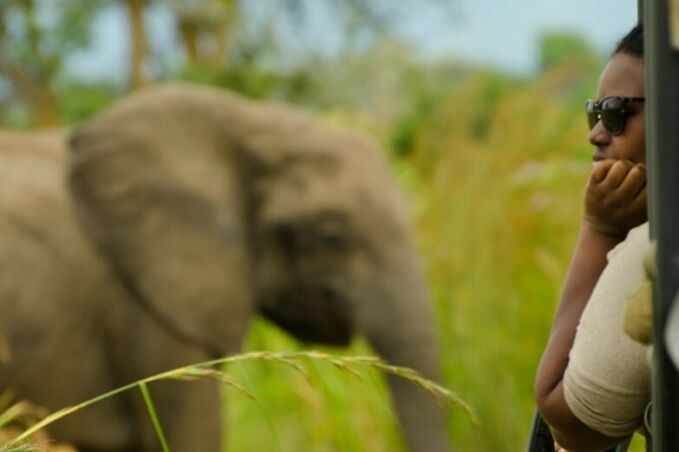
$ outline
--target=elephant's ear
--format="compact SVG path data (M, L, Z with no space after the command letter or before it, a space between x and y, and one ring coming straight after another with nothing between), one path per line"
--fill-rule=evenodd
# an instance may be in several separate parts
M210 118L205 116L199 121L181 96L156 99L152 93L128 100L76 131L71 138L72 157L70 164L69 183L80 222L116 275L134 297L175 335L206 347L213 353L232 352L242 336L253 304L250 280L249 251L245 240L243 216L239 207L237 181L225 162L218 159L208 133Z

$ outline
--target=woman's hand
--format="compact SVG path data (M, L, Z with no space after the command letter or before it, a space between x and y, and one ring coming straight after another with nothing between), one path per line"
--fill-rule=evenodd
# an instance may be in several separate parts
M585 199L585 211L584 220L597 232L613 237L624 238L630 229L643 223L647 220L646 201L646 169L643 163L634 163L630 161L607 159L595 163L587 187Z

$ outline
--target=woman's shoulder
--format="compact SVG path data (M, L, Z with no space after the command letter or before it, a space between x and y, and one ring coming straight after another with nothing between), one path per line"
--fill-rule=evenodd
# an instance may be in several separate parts
M649 222L647 221L636 227L631 229L629 232L626 240L644 240L644 238L647 243L649 240Z
M608 259L609 261L613 259L618 255L629 255L636 256L644 253L650 242L649 227L649 223L645 222L629 231L625 239L621 242L608 253Z

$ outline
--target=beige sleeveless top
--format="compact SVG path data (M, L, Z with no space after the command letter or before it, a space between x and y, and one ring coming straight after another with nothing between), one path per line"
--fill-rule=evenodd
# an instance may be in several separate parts
M623 313L626 296L641 283L644 277L643 259L649 243L648 222L631 230L626 239L608 253L608 264L600 277L581 318L569 357L569 363L564 376L564 392L566 402L576 417L592 429L614 438L630 435L642 424L643 413L650 399L650 367L647 355L647 347L630 339L623 330Z

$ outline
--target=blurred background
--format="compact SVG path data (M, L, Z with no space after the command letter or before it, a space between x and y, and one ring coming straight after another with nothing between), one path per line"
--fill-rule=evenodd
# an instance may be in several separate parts
M480 423L474 426L463 411L450 406L450 432L458 451L522 451L527 440L533 408L533 375L545 343L577 230L584 184L592 162L583 103L595 95L597 78L616 42L635 23L637 1L541 0L258 0L4 0L0 2L0 127L18 129L73 126L130 92L166 80L182 80L219 86L258 99L274 99L304 106L327 120L361 129L381 142L411 200L416 229L435 305L446 385L476 408ZM235 390L226 390L227 448L232 451L397 451L401 448L381 375L369 374L360 379L323 364L311 365L309 380L293 370L265 362L240 365L229 370L258 397L254 402ZM299 350L303 347L263 321L257 321L248 337L247 350ZM368 347L358 339L349 352L370 355Z

